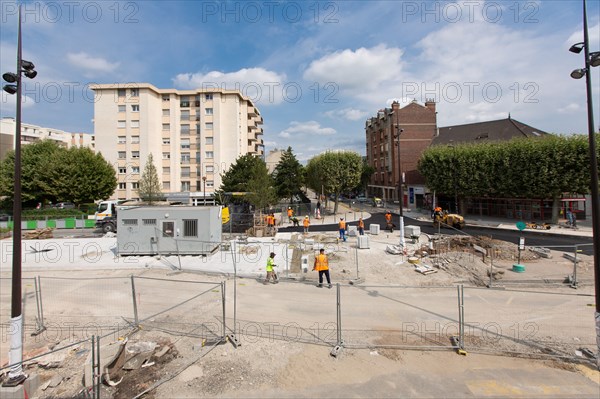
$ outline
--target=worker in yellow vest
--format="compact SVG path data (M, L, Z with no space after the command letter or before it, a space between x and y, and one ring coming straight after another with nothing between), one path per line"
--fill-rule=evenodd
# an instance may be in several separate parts
M308 214L307 216L306 215L303 221L304 233L307 234L309 230L310 222Z
M278 267L274 264L274 261L275 253L271 252L269 257L267 260L266 269L266 273L267 271L266 277L263 283L265 285L269 283L272 278L272 283L274 284L278 283L278 278L276 272L274 271L274 267Z
M323 275L325 275L328 284L328 288L332 288L330 277L328 262L328 257L324 252L324 248L321 248L318 255L315 258L314 266L312 271L318 271L319 275L319 282L318 286L320 289L323 285Z
M340 218L339 227L339 239L343 239L344 243L346 241L346 237L345 233L346 229L346 223L343 218Z

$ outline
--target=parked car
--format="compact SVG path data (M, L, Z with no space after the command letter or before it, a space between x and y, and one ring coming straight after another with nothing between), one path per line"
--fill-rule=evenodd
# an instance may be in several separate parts
M60 202L56 204L55 205L54 207L58 209L74 209L75 207L75 205L73 203L69 202Z
M359 195L356 199L358 202L363 203L367 202L368 200L369 199L365 196Z
M10 215L4 213L0 213L0 221L9 221L10 219Z

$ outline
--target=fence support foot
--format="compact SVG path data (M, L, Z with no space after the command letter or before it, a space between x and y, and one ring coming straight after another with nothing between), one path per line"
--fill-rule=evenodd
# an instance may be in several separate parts
M343 348L343 341L342 341L331 350L330 355L331 356L337 358Z
M234 334L230 334L227 336L227 340L235 347L233 348L237 348L242 345L241 344L241 343Z
M460 355L466 356L467 355L467 351L464 350L461 346L459 342L459 338L454 336L450 338L450 339L453 346L456 350L456 353Z

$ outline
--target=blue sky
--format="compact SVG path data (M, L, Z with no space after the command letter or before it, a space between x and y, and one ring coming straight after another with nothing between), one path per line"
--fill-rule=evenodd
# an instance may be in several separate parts
M511 117L552 133L587 133L585 80L572 80L568 73L583 66L583 55L568 52L570 45L582 40L582 1L470 1L330 1L210 2L188 1L113 1L23 2L23 58L34 62L39 76L24 85L23 121L73 132L93 132L93 93L86 88L89 83L148 82L160 88L186 89L214 85L240 89L256 102L264 118L264 139L267 149L292 147L298 158L304 161L327 149L354 150L364 155L364 121L396 99L405 104L414 99L422 103L428 98L437 99L438 125L443 126ZM15 2L0 1L0 72L15 70L17 17ZM588 1L591 51L600 51L600 1ZM600 126L600 68L593 69L595 124ZM3 92L0 98L0 116L14 116L15 98Z

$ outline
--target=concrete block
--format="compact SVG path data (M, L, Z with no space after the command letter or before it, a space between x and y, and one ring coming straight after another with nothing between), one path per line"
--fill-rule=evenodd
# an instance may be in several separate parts
M24 382L20 385L13 387L8 387L0 386L0 398L5 399L22 399L34 397L36 391L40 385L40 381L37 374L30 374Z
M370 224L369 226L369 230L370 234L374 235L378 235L380 231L380 225L378 224Z
M358 248L361 249L368 249L369 247L369 236L363 235L362 236L358 236Z
M404 236L405 238L409 238L418 237L421 235L421 231L420 226L411 225L407 225L406 227L405 225Z
M313 245L315 244L315 240L313 239L308 238L304 240L305 244L308 245Z

